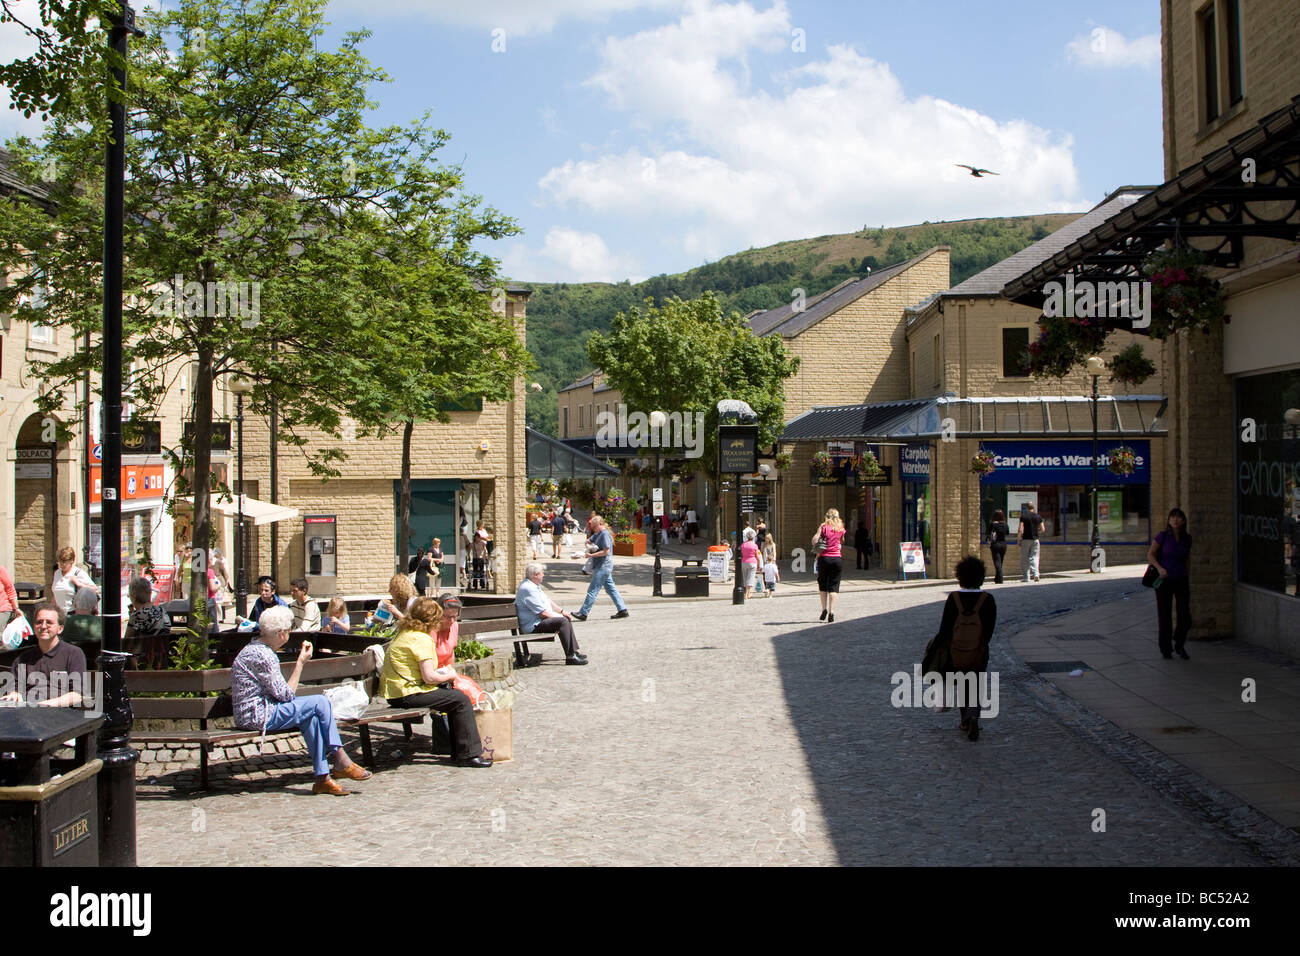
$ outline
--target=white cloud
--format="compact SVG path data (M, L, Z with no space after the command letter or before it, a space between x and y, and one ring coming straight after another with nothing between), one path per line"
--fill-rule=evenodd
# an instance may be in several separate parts
M612 106L629 114L629 125L649 131L655 144L571 160L551 169L538 182L544 201L584 208L619 220L670 223L665 239L692 255L713 258L737 249L803 236L845 231L862 225L1071 210L1083 207L1070 141L1017 118L1000 121L963 106L929 96L908 96L888 66L842 45L804 54L790 53L791 19L783 2L759 12L747 3L717 4L699 2L675 24L605 41L599 68L588 82L607 96ZM791 64L761 88L754 81L752 59L770 64L775 56ZM1002 174L975 180L953 163L970 163Z
M559 22L568 20L589 21L642 9L680 8L687 0L476 0L469 2L462 0L331 0L330 10L362 14L368 17L409 21L415 17L453 26L486 30L503 29L507 36L550 32Z
M502 269L505 274L515 278L534 281L619 281L631 277L635 267L631 262L613 254L599 234L563 227L553 227L547 232L542 250L534 251L522 243L516 243L507 249L502 258Z
M1159 35L1151 34L1129 41L1119 32L1103 26L1096 26L1088 34L1076 37L1066 44L1066 53L1071 62L1091 68L1124 68L1134 66L1150 68L1159 66L1161 55Z

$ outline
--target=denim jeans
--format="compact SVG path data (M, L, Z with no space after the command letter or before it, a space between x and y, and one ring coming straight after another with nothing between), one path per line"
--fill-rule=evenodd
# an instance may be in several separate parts
M1022 539L1021 544L1022 572L1022 581L1028 581L1032 578L1039 578L1039 559L1040 541L1036 539Z
M584 616L588 615L595 600L603 588L608 592L618 611L622 611L627 608L612 580L612 561L607 557L599 567L593 569L586 597L580 609L579 613Z
M328 774L330 770L327 755L342 746L330 703L324 696L310 695L272 705L266 727L267 732L297 727L304 737L316 776Z

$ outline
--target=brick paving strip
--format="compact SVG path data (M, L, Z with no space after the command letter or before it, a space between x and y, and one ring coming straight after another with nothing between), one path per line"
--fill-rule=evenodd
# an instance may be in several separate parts
M603 596L577 634L593 664L567 669L549 644L544 665L521 672L514 718L516 759L486 771L452 768L381 732L376 775L348 799L310 797L310 770L301 751L214 767L215 792L204 796L176 789L188 772L141 773L138 844L142 865L373 864L764 864L937 864L1262 865L1300 860L1300 837L1219 792L1139 739L1076 705L1016 657L1007 639L1045 620L1063 632L1059 610L1106 606L1133 589L1116 571L993 588L1001 610L993 664L1001 670L1000 713L976 745L959 737L954 714L890 706L893 672L909 672L936 627L948 582L939 587L855 581L842 593L835 624L818 624L814 591L794 580L774 599L685 601L652 599L639 568L617 578L634 613L629 620L608 621L614 609ZM585 585L575 577L559 583L556 599L571 607ZM1093 832L1097 808L1106 812L1106 830Z

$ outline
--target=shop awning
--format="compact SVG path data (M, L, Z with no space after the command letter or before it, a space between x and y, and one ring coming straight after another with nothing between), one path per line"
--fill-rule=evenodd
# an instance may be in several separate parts
M300 513L298 509L268 502L242 495L242 507L244 519L255 526L259 526L298 517ZM210 506L213 511L232 517L237 517L240 509L239 497L221 501L221 496L214 494L210 496Z
M1231 269L1240 268L1244 255L1244 237L1256 237L1295 241L1300 223L1300 99L1298 95L1286 106L1263 118L1257 125L1089 231L1052 256L1007 283L1001 291L1006 298L1036 307L1042 304L1044 284L1072 272L1076 280L1115 281L1138 279L1144 259L1168 241L1183 239L1205 255L1208 265Z
M944 419L952 419L951 433L958 437L997 438L1092 437L1092 399L1080 396L1014 396L977 398L940 397L899 402L815 408L788 423L780 440L785 442L854 440L876 442L940 439L944 436ZM1168 432L1161 418L1167 405L1166 397L1158 395L1101 396L1097 402L1099 436L1162 437Z
M601 461L556 439L530 428L526 428L527 475L529 479L565 478L589 480L605 477L618 476L620 472Z

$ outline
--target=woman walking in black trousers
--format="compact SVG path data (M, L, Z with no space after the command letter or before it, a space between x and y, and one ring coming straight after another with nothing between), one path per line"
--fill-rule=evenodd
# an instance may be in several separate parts
M1169 513L1166 530L1156 535L1148 554L1148 562L1155 567L1160 576L1155 585L1159 626L1158 641L1163 658L1170 659L1175 651L1184 661L1190 658L1184 646L1191 626L1188 568L1192 539L1186 531L1187 517L1181 509L1173 508ZM1172 627L1172 609L1176 600L1178 620L1176 629Z
M1000 509L994 511L988 530L988 540L995 571L995 578L994 583L999 584L1003 583L1003 563L1007 549L1007 540L1009 533L1009 527L1006 522L1005 513Z

